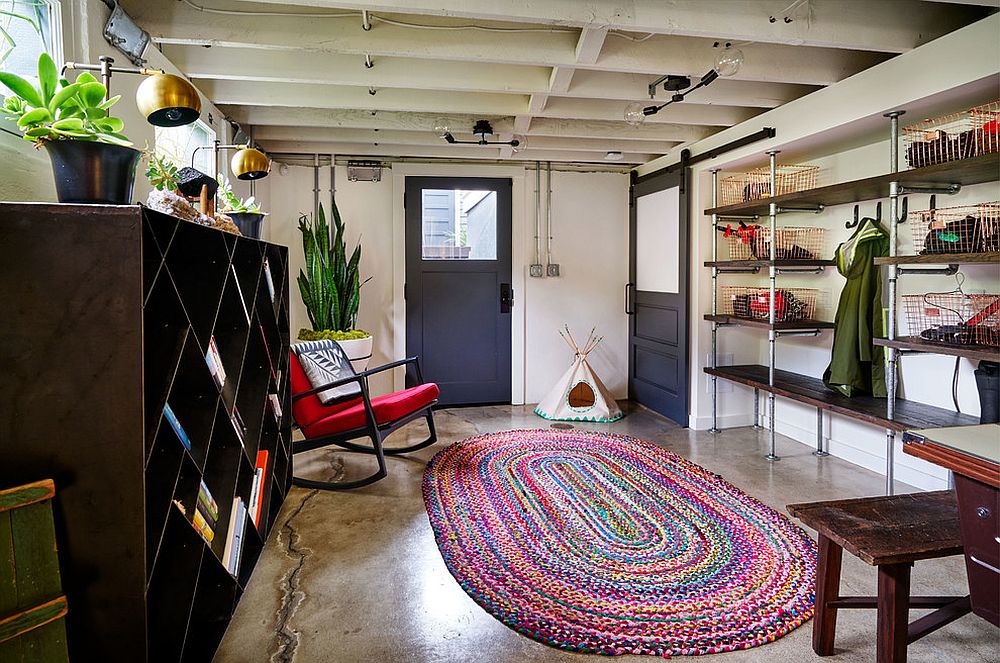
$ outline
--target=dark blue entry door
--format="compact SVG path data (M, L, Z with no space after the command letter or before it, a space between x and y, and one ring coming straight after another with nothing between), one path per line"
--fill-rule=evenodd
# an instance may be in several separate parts
M626 288L626 310L629 315L629 397L684 426L688 425L688 231L687 203L684 171L651 175L633 182L630 199L630 281Z
M405 257L406 347L408 356L419 355L424 378L437 383L441 390L440 403L446 406L511 402L511 309L513 304L511 242L511 179L407 177L405 188Z

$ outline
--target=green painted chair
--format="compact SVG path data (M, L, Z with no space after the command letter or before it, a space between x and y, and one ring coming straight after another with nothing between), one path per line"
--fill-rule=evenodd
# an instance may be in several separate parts
M55 484L49 479L0 491L0 663L65 663L68 659L64 617L67 611L66 597L62 593L51 502L55 494Z

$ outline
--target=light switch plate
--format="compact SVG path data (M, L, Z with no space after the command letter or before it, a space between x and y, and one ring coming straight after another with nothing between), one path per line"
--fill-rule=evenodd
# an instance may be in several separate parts
M532 264L529 268L529 275L532 277L542 277L544 274L543 269L543 265L539 264Z
M551 263L547 265L547 276L552 277L558 277L560 274L560 268L559 264Z

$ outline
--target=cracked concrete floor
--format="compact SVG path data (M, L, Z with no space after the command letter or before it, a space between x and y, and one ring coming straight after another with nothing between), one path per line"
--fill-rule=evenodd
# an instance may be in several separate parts
M368 487L348 492L324 492L294 488L286 501L215 660L221 663L483 662L487 663L607 660L552 649L509 630L474 603L452 578L439 555L423 506L420 488L424 463L448 443L483 432L548 426L525 406L500 406L444 410L435 414L440 442L407 458L389 459L389 477ZM591 424L580 427L625 433L650 440L726 477L731 482L778 510L793 502L882 494L882 477L835 458L816 459L805 446L779 436L778 449L784 460L773 464L765 460L766 434L746 428L728 430L718 435L687 430L643 409L634 409L622 420L611 425ZM827 660L836 663L874 662L875 611L849 609L839 614L836 655L826 660L815 657L810 646L811 622L772 644L750 650L714 655L722 662L763 661L774 663ZM912 663L1000 662L1000 631L974 615L968 615L908 647ZM960 594L968 591L961 557L916 563L912 582L914 594ZM369 471L371 459L354 454L318 451L296 457L296 472L307 476L356 478ZM875 594L875 569L845 553L842 586L844 593ZM427 432L422 423L413 423L387 440L392 444L421 440ZM623 663L655 660L632 656L614 659ZM913 490L899 483L899 491Z

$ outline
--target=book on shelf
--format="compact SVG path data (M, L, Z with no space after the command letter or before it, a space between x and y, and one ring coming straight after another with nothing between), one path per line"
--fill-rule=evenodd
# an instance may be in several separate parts
M224 387L226 380L226 375L214 336L211 336L209 344L209 348L206 353L205 358L211 374L217 385L220 390Z
M282 411L279 396L274 393L268 393L268 399L269 407L276 421L280 426L280 422L282 415Z
M208 523L201 512L196 508L194 515L189 521L196 532L209 543L214 539L214 529ZM188 520L187 510L181 501L174 499L172 501L174 505L183 516Z
M218 521L219 515L218 506L211 493L203 480L200 483L198 495L198 505L205 513L207 519L212 522L213 528Z
M265 258L263 264L263 269L266 283L272 304L274 302L275 296L275 292L273 280L271 274L269 267L269 263L267 258Z
M194 528L207 542L211 543L214 538L214 531L210 523L207 521L200 508L195 510L195 511L192 521Z
M175 414L168 404L165 404L163 410L164 415L177 436L185 447L190 451L192 447L190 439L183 428Z
M245 316L248 326L250 323L250 317L245 298L242 291L236 271L235 265L231 263L230 267L233 281L236 285L237 291Z
M246 427L242 419L236 406L235 405L230 413L230 421L236 434L242 446L245 439Z
M255 527L258 527L258 509L260 501L262 482L262 470L256 467L254 474L249 502L248 511Z
M233 501L230 516L225 549L222 563L233 576L237 576L239 567L240 556L243 542L245 522L247 513L243 500L237 496Z

